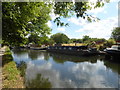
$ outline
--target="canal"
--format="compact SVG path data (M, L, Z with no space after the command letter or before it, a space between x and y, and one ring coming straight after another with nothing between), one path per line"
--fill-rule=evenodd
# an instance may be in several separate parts
M120 87L120 79L119 81L120 75L119 66L120 64L110 61L104 60L104 56L93 56L85 57L66 55L54 53L50 53L45 51L34 50L20 49L13 49L12 51L12 55L17 65L18 69L22 70L21 76L22 74L25 78L25 86L29 88L52 88L116 88Z

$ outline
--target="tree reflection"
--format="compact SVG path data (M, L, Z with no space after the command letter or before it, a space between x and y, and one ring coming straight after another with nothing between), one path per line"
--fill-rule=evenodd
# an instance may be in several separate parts
M113 61L108 60L110 61L104 60L104 65L108 68L112 69L113 71L118 73L120 76L120 71L119 66L120 64Z
M33 59L31 60L36 60L40 57L44 57L45 60L48 60L49 58L49 54L44 51L34 50L29 50L28 53L29 58Z
M98 59L99 60L100 60L104 57L100 56L90 56L86 57L78 56L74 56L61 54L56 53L58 54L54 53L50 53L50 56L52 56L55 62L59 63L63 63L67 61L75 62L75 63L80 62L84 62L88 61L86 62L96 63Z
M44 78L40 75L42 74L37 74L36 78L31 80L27 80L26 84L26 88L52 88L52 84L50 82L48 78Z
M36 78L31 80L25 80L26 78L25 77L27 65L24 61L22 61L18 64L17 65L19 71L20 69L20 74L23 78L24 76L24 83L26 83L26 88L52 88L52 84L50 82L48 78L41 77L43 76L41 74L37 74Z
M12 51L16 56L17 54L17 56L26 54L28 51L28 49L12 49Z
M25 73L26 71L27 65L24 61L20 61L19 65L18 63L17 66L19 71L20 69L20 75L23 77L25 77Z
M44 54L44 59L48 61L49 59L49 54L50 53L46 52L42 54Z
M33 59L31 60L36 60L41 53L37 52L39 51L33 50L29 50L28 53L29 58Z

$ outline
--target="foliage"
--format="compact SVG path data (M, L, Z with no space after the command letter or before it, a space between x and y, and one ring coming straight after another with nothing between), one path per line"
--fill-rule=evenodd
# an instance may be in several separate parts
M113 29L112 34L112 39L113 37L116 41L120 41L120 27L117 27Z
M108 39L104 44L104 46L109 47L110 47L114 44L116 43L114 39Z
M40 3L36 2L3 2L2 7L2 17L3 15L2 19L3 38L4 42L7 42L12 45L18 45L22 43L24 44L26 40L26 37L28 34L35 33L42 35L50 34L50 30L51 31L49 27L48 27L46 23L47 23L49 19L50 21L50 15L49 17L50 9L50 5L48 5L43 2L38 2Z
M65 34L61 33L57 33L53 35L52 34L51 39L53 39L55 43L59 44L60 43L68 43L69 39Z
M77 2L77 1L73 3L74 2L55 2L53 7L55 15L56 14L60 16L58 17L53 21L56 22L57 22L57 26L65 26L63 25L67 26L68 24L69 23L65 24L63 24L65 23L60 21L61 17L61 16L65 18L69 17L73 15L76 15L76 17L80 17L84 19L86 19L91 22L94 21L98 21L99 19L100 18L96 18L86 13L86 11L90 10L94 8L104 7L103 6L105 5L103 4L110 1L108 0L102 0L98 1L96 3L90 2ZM93 8L91 7L94 6Z
M2 42L4 41L0 40L0 44L2 44Z
M77 39L73 38L68 41L71 43L82 43L84 41L81 39Z
M38 44L40 40L40 37L36 34L31 34L28 38L28 43L31 43Z
M85 35L86 36L83 36L82 40L83 38L83 42L87 41L91 39L89 36Z

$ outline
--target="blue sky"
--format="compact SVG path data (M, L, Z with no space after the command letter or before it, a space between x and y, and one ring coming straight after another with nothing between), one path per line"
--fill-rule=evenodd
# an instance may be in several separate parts
M118 1L120 0L111 0L111 2L110 3L106 3L103 7L95 9L88 11L86 12L96 17L100 18L100 21L96 22L89 23L88 21L81 18L77 18L74 16L73 16L69 18L63 19L65 18L61 19L66 22L69 22L69 26L67 27L57 27L57 25L51 21L50 21L47 23L48 25L52 30L51 35L59 32L66 34L69 38L77 38L77 39L81 38L85 35L87 35L93 38L104 38L109 39L111 35L111 33L113 29L113 28L118 26ZM51 16L52 20L56 17L58 17L53 14L55 13L51 13Z

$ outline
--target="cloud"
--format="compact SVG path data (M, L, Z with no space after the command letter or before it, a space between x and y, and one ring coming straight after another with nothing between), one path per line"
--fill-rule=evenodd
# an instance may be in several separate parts
M81 29L75 31L78 33L79 32L83 34L84 36L85 34L90 36L91 37L106 38L106 39L110 38L111 33L113 28L118 26L118 17L111 17L104 20L101 20L98 22L87 23L85 24L84 25Z
M102 12L103 13L107 13L107 11L105 11L105 7L100 7L102 8L98 8L92 9L87 11L87 13L92 13L96 15L97 14Z
M87 20L80 18L78 19L74 17L73 17L69 19L68 20L68 21L77 25L81 25L81 26L86 24L87 22L88 24Z
M65 28L57 28L57 30L62 31L64 32L65 30Z
M106 14L108 12L105 10L107 7L107 5L102 6L104 7L95 8L94 10L95 4L91 5L92 4L88 4L93 8L90 10L85 11L89 14L92 14L90 13L97 15L98 13L102 13L101 12Z
M31 61L27 63L26 76L26 81L30 81L35 79L38 74L41 74L43 76L41 77L48 78L50 82L51 83L53 88L62 88L60 87L64 88L67 87L71 88L75 88L76 87L75 82L74 83L71 79L65 78L66 79L61 78L61 76L60 72L56 70L53 68L52 69L53 65L52 67L53 64L49 62L46 62L41 65L37 65Z
M52 27L52 25L51 21L48 21L47 24L49 27Z
M119 0L110 0L110 2L119 2Z
M73 73L75 74L76 79L80 81L85 81L83 82L82 83L82 87L85 88L111 88L111 85L108 83L110 83L108 79L107 78L109 77L109 73L106 73L106 67L105 67L103 62L99 61L97 61L97 62L93 64L88 62L80 63L78 63L70 68L69 70ZM114 78L116 80L118 79L116 75ZM114 87L113 85L112 88ZM117 84L116 85L117 87Z
M59 17L59 15L55 15L54 13L54 9L53 8L50 14L50 16L52 19L53 20L58 17Z

